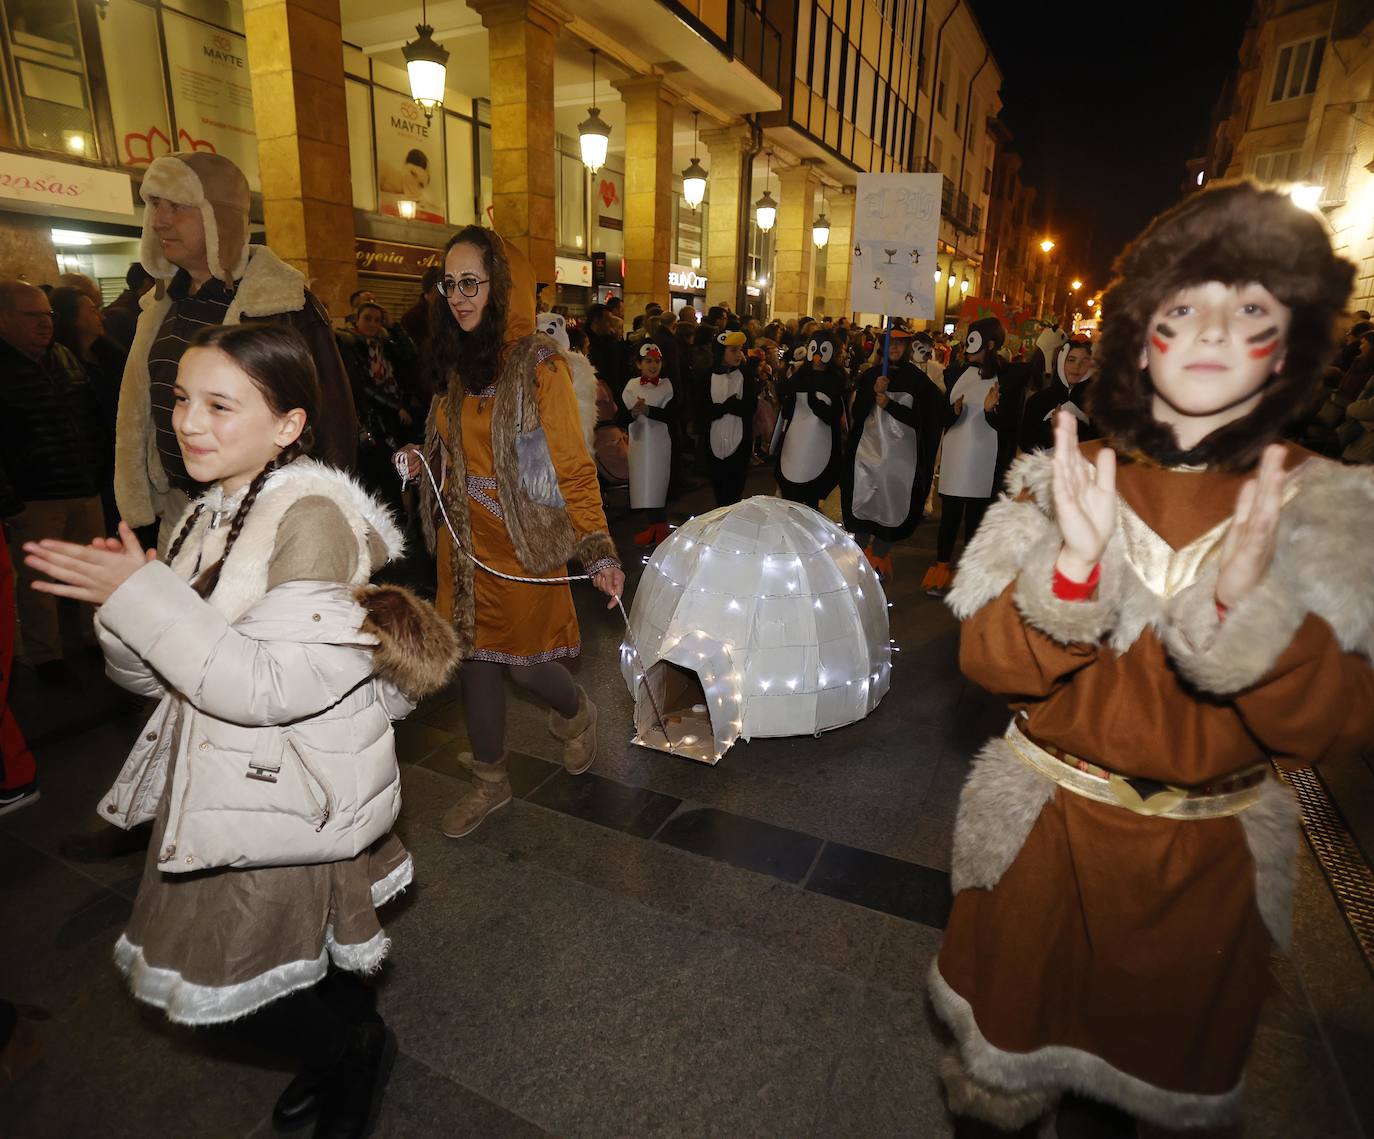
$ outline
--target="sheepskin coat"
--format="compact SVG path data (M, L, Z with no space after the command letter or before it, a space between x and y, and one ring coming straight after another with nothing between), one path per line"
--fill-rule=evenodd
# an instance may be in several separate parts
M961 796L953 841L953 913L929 979L932 1003L958 1042L946 1073L957 1109L1011 1128L1025 1123L1065 1091L1079 1091L1164 1127L1221 1126L1240 1115L1244 1064L1268 985L1270 950L1287 945L1298 812L1290 794L1270 774L1252 805L1234 816L1179 819L1145 815L1075 794L1017 758L1012 739L996 738L978 756ZM963 559L948 603L962 621L961 666L970 679L1008 698L1018 729L1032 739L1132 779L1189 787L1210 786L1259 764L1302 765L1359 752L1374 740L1374 546L1350 542L1374 509L1374 477L1288 448L1291 476L1270 571L1257 588L1222 617L1214 601L1219 551L1245 472L1168 468L1123 458L1118 472L1118 524L1103 558L1096 595L1084 601L1061 600L1051 587L1061 538L1052 509L1050 459L1042 453L1019 458Z

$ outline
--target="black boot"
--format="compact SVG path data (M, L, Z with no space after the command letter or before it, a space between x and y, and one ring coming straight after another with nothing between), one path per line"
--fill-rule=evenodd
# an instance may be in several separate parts
M315 1139L360 1139L369 1134L377 1116L396 1053L396 1036L383 1024L378 1022L358 1025L350 1029L350 1038L343 1056L323 1090L314 1135Z
M303 1071L291 1081L277 1099L272 1115L273 1127L280 1132L291 1132L302 1128L314 1119L319 1112L325 1088L330 1080L330 1075Z

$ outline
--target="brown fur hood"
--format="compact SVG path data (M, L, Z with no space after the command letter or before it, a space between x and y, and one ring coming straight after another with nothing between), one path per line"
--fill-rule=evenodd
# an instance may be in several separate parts
M361 630L376 636L378 642L375 652L375 674L415 699L422 699L443 688L459 664L458 638L452 626L439 615L434 606L403 587L387 584L358 587L353 598L367 611Z

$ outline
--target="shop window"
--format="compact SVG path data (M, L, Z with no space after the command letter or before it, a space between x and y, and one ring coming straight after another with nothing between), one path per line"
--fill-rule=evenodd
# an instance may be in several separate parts
M153 160L176 149L169 117L161 67L149 65L150 49L160 43L155 9L136 0L110 0L105 17L97 22L117 147L116 162L125 167L145 167Z
M1262 183L1282 183L1296 180L1299 174L1302 155L1302 150L1290 150L1258 155L1253 163L1252 172L1256 180Z
M4 0L8 54L18 98L18 108L25 143L32 149L58 152L83 159L98 159L93 119L75 0Z
M373 99L379 213L403 217L411 208L400 203L413 202L413 219L436 223L445 222L447 204L442 119L426 119L421 109L405 94L376 86L372 88Z
M448 200L448 223L454 227L472 224L477 220L478 200L474 148L475 138L473 121L457 114L447 113L445 116Z
M1278 52L1270 95L1270 102L1276 102L1310 94L1315 90L1324 53L1325 35L1283 45Z
M557 217L557 245L564 250L574 250L583 256L588 252L586 226L588 173L579 157L560 152L558 156Z

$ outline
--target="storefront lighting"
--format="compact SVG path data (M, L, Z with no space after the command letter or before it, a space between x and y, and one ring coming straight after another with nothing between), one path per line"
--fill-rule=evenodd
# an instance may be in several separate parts
M601 119L598 106L596 106L596 59L599 49L591 47L592 65L592 104L589 108L588 118L578 125L578 129L582 162L593 175L604 165L609 147L610 127Z
M699 134L698 130L699 112L694 111L694 155L688 167L682 171L683 201L694 211L700 206L705 196L707 181L707 172L699 163Z
M969 282L967 278L965 278L960 281L960 292L965 295L969 289Z
M759 231L766 233L772 230L776 221L778 203L772 196L768 187L771 180L771 149L767 154L767 169L764 194L755 202L756 222Z
M934 281L937 283L941 281L942 275L942 271L937 268L934 272Z
M405 59L413 101L423 109L427 122L431 120L434 109L443 106L446 83L446 68L450 53L432 39L433 29L427 22L426 5L422 0L422 22L416 26L417 39L404 45L401 51Z
M398 215L403 219L409 220L414 219L416 212L416 203L414 200L402 199L396 202Z
M86 151L86 137L80 132L72 131L64 132L64 142L67 149L70 153L77 155L84 155Z
M89 246L93 243L90 237L82 233L60 229L52 229L51 238L54 244L60 246Z
M813 242L816 248L821 249L828 245L830 230L830 224L825 212L824 198L821 211L813 222L812 227Z

